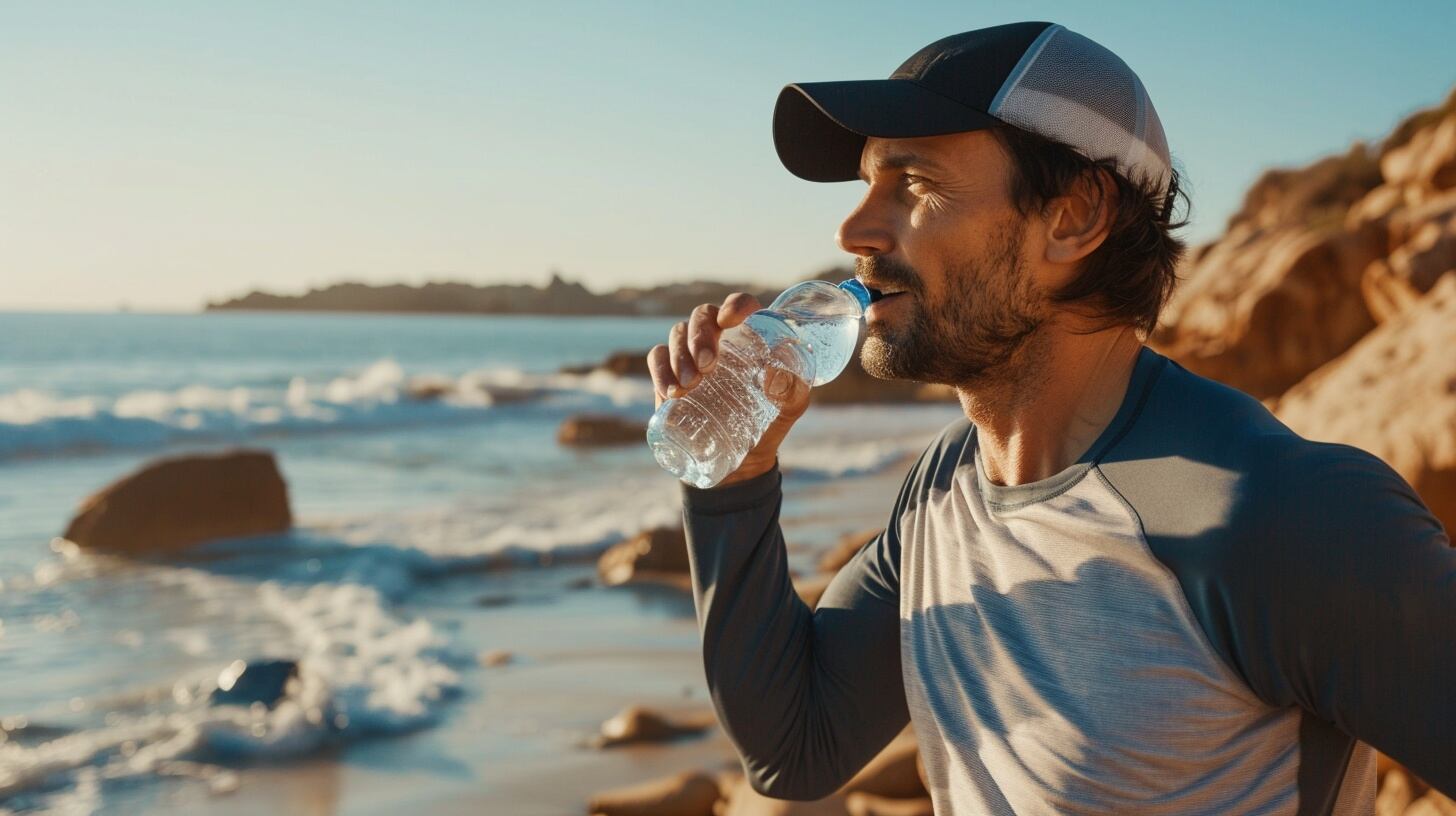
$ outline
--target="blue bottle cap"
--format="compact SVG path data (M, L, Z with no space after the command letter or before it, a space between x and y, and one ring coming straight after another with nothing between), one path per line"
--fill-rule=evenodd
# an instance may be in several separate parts
M857 278L850 278L838 284L838 287L853 295L859 303L862 310L867 309L872 300L871 295L867 288Z

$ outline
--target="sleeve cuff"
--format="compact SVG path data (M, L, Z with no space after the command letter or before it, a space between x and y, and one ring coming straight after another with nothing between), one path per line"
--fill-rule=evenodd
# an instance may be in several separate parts
M711 515L732 513L752 508L766 501L781 490L781 473L777 459L771 469L751 479L724 487L699 488L680 481L683 504L690 513Z

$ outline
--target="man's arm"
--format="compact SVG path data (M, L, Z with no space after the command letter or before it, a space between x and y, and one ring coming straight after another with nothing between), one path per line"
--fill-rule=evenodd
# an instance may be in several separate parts
M778 463L769 471L748 481L706 491L683 484L684 520L708 685L721 722L737 748L752 786L760 793L780 799L813 800L832 794L884 747L910 721L901 674L899 643L899 554L898 519L920 466L910 470L885 532L871 540L834 578L812 612L793 590L779 518L782 496Z
M1271 536L1264 539L1258 595L1243 599L1261 611L1257 626L1244 627L1244 666L1254 687L1270 697L1298 705L1397 760L1444 793L1456 795L1456 583L1456 553L1439 523L1400 476L1373 455L1345 445L1314 445L1281 466L1284 514L1271 517Z

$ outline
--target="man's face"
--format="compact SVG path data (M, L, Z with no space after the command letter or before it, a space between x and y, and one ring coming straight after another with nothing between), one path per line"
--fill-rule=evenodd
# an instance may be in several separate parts
M857 255L857 277L873 288L901 292L872 304L867 314L867 335L861 354L862 364L873 377L962 385L999 380L1009 375L1004 366L1035 338L1050 314L1045 295L1023 254L1028 222L1017 213L1007 195L1011 161L990 132L974 132L912 139L869 139L861 157L861 177L869 184L863 200L841 225L837 238L842 248Z

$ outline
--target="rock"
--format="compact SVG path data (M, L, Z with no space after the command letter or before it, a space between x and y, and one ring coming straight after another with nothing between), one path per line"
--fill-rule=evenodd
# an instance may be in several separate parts
M1456 115L1448 115L1435 124L1416 133L1407 144L1385 152L1379 159L1382 176L1390 183L1422 186L1435 192L1456 187Z
M1353 231L1294 228L1262 229L1241 222L1183 273L1186 278L1165 310L1164 321L1151 338L1152 345L1196 373L1225 382L1260 399L1275 396L1350 347L1376 324L1360 290L1364 272L1371 262L1385 254L1388 239L1384 227L1370 222Z
M209 700L212 705L235 705L247 707L255 703L262 703L271 709L285 694L289 682L297 677L298 666L295 660L280 659L276 660L233 661L219 676L216 689L211 693Z
M588 447L633 444L646 444L646 424L610 415L579 415L568 418L558 430L558 443L565 445Z
M715 802L719 799L719 787L713 776L699 772L683 772L673 776L602 792L590 799L587 812L604 816L713 816Z
M1391 179L1382 176L1380 160L1364 143L1356 141L1345 153L1324 157L1302 168L1276 168L1265 171L1247 190L1240 210L1229 219L1228 231L1231 235L1238 226L1252 227L1257 233L1285 229L1304 231L1317 224L1328 223L1331 218L1342 219L1351 206L1362 199L1371 191Z
M1407 204L1406 192L1404 187L1392 184L1384 184L1375 188L1352 206L1346 214L1344 223L1347 229L1356 229L1368 222L1384 222L1395 212Z
M594 743L595 747L606 748L620 745L669 741L684 736L700 734L714 724L715 720L711 714L689 718L674 719L654 710L633 704L602 724L600 736Z
M286 487L271 451L239 449L213 454L194 454L156 459L107 486L84 501L63 536L81 547L129 555L171 555L209 540L285 532L293 523Z
M1399 247L1390 254L1388 264L1392 272L1415 292L1421 294L1428 292L1440 277L1456 270L1456 213L1444 222L1428 222L1419 228L1408 242Z
M848 782L841 789L842 793L862 793L895 799L916 799L927 796L928 792L917 769L918 744L914 731L908 726Z
M504 405L520 403L541 397L544 393L542 389L524 386L514 386L498 384L476 386L489 397L490 405Z
M1278 400L1274 407L1279 418L1300 434L1315 440L1341 442L1364 449L1385 460L1411 484L1448 530L1456 529L1456 350L1456 275L1448 275L1413 307L1369 334L1341 358L1314 373Z
M1456 189L1419 205L1397 211L1386 221L1389 243L1395 248L1387 258L1374 260L1365 270L1362 281L1362 293L1369 309L1377 321L1384 322L1410 307L1444 275L1456 270Z
M410 380L405 387L405 397L415 401L436 401L455 392L455 382L451 379L439 377L417 377Z
M1412 288L1408 280L1394 271L1386 259L1377 259L1368 266L1362 276L1361 285L1361 294L1373 318L1378 322L1383 323L1406 311L1418 301L1421 293Z
M745 776L733 788L720 811L720 816L848 816L844 794L836 793L822 799L811 801L784 800L767 797L755 791Z
M1399 816L1405 812L1414 798L1409 778L1400 769L1392 769L1381 776L1375 807L1376 816Z
M617 351L610 354L597 368L621 376L650 377L650 372L647 361L648 350L640 351Z
M515 597L507 594L486 594L477 597L475 604L478 607L490 608L503 606L511 604L515 602Z
M609 586L616 586L657 573L664 573L681 575L689 572L689 566L685 537L681 528L664 528L650 529L627 541L615 545L602 554L598 561L598 573L602 582Z
M611 352L601 363L593 363L563 366L558 370L563 374L586 375L598 371L605 371L619 376L642 377L651 377L647 362L648 349L639 351L623 350Z
M853 558L868 543L883 532L883 527L842 535L837 545L833 548L825 552L819 561L817 567L820 571L832 573L837 572Z
M850 816L934 816L933 801L927 796L911 799L897 799L862 793L853 793L848 796L846 802Z
M480 665L487 668L503 666L513 662L514 654L507 650L492 650L479 654L478 661Z
M1434 790L1430 790L1426 794L1415 801L1405 812L1404 816L1456 816L1456 801Z

